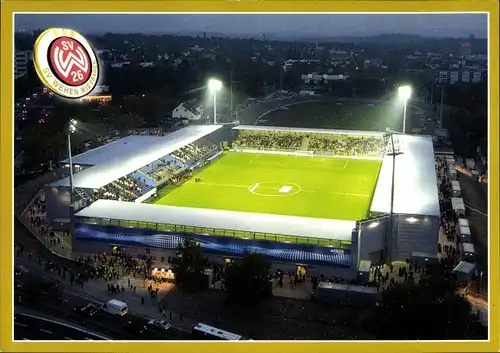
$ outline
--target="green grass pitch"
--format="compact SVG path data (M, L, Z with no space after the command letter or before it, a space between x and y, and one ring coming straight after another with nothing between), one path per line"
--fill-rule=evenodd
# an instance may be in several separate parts
M156 202L156 204L237 211L344 220L358 220L367 216L381 163L381 161L374 161L353 159L262 154L231 152L227 152L195 175L200 178L202 182L196 183L193 177L181 186L174 189Z

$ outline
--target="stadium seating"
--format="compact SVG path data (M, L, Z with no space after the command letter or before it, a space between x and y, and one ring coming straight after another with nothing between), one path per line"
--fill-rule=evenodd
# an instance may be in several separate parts
M335 134L315 134L294 132L248 131L242 130L239 134L237 139L233 144L233 148L247 148L265 150L299 151L330 154L330 155L347 156L381 156L384 152L384 140L380 137L343 135Z
M195 165L200 162L205 160L214 154L218 149L217 145L207 139L200 139L172 153L142 167L138 170L107 185L98 190L94 190L93 200L102 199L106 199L122 201L133 201L159 185L171 182L178 182L179 180L176 176L179 172Z
M137 181L127 176L114 181L99 189L94 191L94 200L101 199L106 199L122 201L133 201L148 191L148 186Z
M263 149L295 150L300 150L305 135L294 133L268 132L256 133L245 131L241 131L238 140L236 141L236 145L242 147L249 147Z
M176 159L179 162L189 167L190 167L203 160L207 158L212 154L216 152L218 148L216 144L205 138L201 139L183 147L180 149L172 153L172 157Z

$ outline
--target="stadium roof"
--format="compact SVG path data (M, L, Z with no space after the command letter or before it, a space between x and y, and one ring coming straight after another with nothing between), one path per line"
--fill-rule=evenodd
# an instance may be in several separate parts
M326 219L287 216L219 210L196 208L191 208L157 205L107 200L98 200L75 215L81 217L134 221L211 228L295 236L348 241L352 240L352 232L356 225L356 221L346 221Z
M394 203L394 213L415 215L440 216L439 198L435 168L435 163L432 137L428 136L398 135L398 138L403 147L403 154L397 155L395 164ZM393 157L387 154L383 160L371 207L372 212L390 213L391 199L392 169Z
M194 125L183 128L165 136L129 136L73 157L73 164L92 165L94 166L83 170L73 175L73 181L74 187L81 188L97 189L111 182L129 174L152 162L173 152L178 149L203 137L219 129L223 125ZM50 185L56 187L65 186L69 186L69 176Z
M238 125L232 129L238 130L261 131L266 131L289 132L307 133L330 134L338 134L336 135L344 134L348 134L360 136L383 136L383 132L364 131L352 130L338 130L330 129L304 128L282 127L267 126L253 125Z

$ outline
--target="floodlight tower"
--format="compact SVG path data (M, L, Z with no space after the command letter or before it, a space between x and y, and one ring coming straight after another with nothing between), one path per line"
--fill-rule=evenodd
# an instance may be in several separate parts
M393 131L387 128L384 137L390 141L386 141L385 148L385 155L392 155L392 164L391 187L390 213L389 225L390 229L386 238L387 259L392 263L392 241L394 234L394 225L393 221L394 215L394 205L395 183L396 156L403 154L403 150L400 146L396 146L394 142L394 135L399 135L399 132Z
M213 119L214 125L217 123L216 113L217 115L217 92L221 90L222 88L222 83L220 80L214 79L209 79L208 84L209 91L213 94L213 107L214 121Z
M410 98L412 94L412 90L411 86L400 86L398 89L398 97L403 100L404 104L403 119L403 126L402 133L405 134L406 132L406 123L407 107L407 103Z
M69 163L70 181L70 206L73 206L73 196L74 192L73 177L73 165L72 161L71 142L71 137L72 135L76 130L77 121L74 119L70 119L66 125L65 126L65 132L67 136L68 159Z
M65 132L67 136L68 158L70 178L70 193L69 212L70 234L73 241L74 231L74 195L73 172L73 168L71 146L71 138L72 134L76 132L77 121L74 119L70 119L65 126Z

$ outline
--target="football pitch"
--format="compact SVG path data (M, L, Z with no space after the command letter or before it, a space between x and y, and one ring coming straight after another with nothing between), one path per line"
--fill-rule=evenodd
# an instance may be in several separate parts
M248 212L345 220L358 220L367 216L381 163L377 161L353 159L294 156L232 152L226 152L182 185L176 188L157 201L156 204ZM201 182L195 182L195 177L201 178Z

